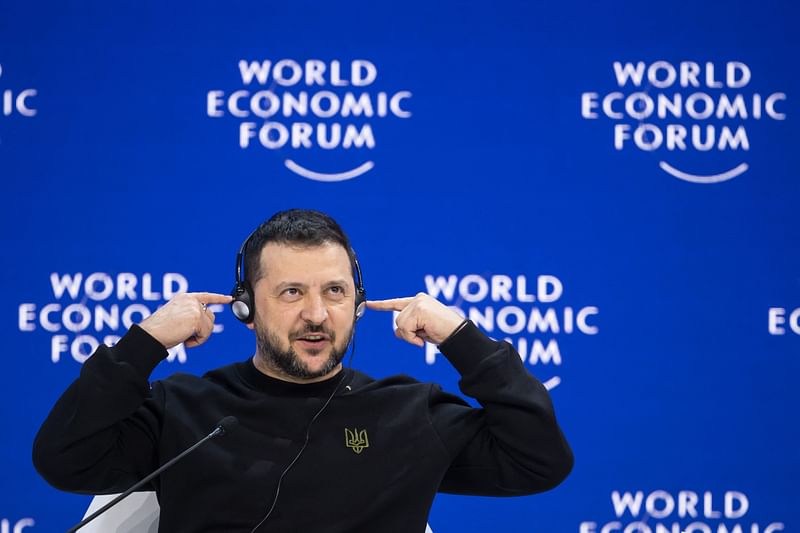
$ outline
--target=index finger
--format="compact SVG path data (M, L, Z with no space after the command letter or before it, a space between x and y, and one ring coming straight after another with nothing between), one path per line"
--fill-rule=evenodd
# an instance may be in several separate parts
M403 298L398 298L382 300L372 300L366 302L367 308L375 310L386 311L402 311L413 299L413 297L405 297Z
M187 293L192 296L198 299L201 303L210 304L226 304L231 302L232 298L230 295L226 295L217 293L205 292L198 292L194 293Z

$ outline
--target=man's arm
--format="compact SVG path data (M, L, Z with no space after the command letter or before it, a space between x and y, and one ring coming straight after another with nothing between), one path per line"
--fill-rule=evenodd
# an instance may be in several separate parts
M478 400L482 409L471 409L453 402L451 396L436 388L430 393L431 420L453 461L440 487L442 492L504 496L536 493L552 489L567 477L573 465L572 453L557 423L552 403L544 386L526 370L518 354L508 343L492 341L469 321L463 329L439 346L440 350L461 374L460 389L466 395Z
M573 465L572 453L557 423L551 401L545 388L525 368L517 352L508 344L491 340L445 305L422 292L415 297L368 302L368 308L399 311L396 321L396 336L421 347L426 341L436 344L461 375L460 387L463 393L478 400L484 408L475 410L456 397L444 393L437 387L432 388L430 402L431 421L452 460L451 466L442 482L440 490L447 492L504 496L535 493L555 487L567 476Z
M166 348L135 324L131 329L114 347L100 346L84 364L78 377L58 400L37 434L33 449L33 462L40 474L53 486L65 491L92 493L119 492L143 477L157 465L156 452L162 414L163 398L149 389L148 378L152 370L166 355Z
M138 326L134 325L114 347L101 346L84 364L78 377L58 400L37 434L33 449L33 462L40 474L55 487L66 491L93 493L117 492L126 488L157 467L157 450L164 405L162 390L157 384L151 391L148 379L155 366L166 357L168 348L186 340L186 346L198 345L206 341L213 328L214 315L203 303L229 303L230 297L211 293L180 294Z

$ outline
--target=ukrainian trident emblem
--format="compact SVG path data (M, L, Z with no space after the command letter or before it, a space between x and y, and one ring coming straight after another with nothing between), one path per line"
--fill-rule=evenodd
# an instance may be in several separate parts
M356 454L360 454L363 450L365 448L369 447L368 437L365 429L360 431L356 427L352 431L346 428L345 429L345 436L346 446L352 449Z

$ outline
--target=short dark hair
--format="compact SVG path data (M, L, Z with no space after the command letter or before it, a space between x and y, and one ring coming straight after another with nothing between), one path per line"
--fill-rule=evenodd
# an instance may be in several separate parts
M246 246L244 263L245 279L253 286L263 275L260 258L264 246L270 242L275 243L302 246L318 246L329 243L337 244L343 247L346 251L352 267L355 267L355 257L349 239L337 222L327 214L315 210L299 209L289 209L275 214L257 228L249 238Z

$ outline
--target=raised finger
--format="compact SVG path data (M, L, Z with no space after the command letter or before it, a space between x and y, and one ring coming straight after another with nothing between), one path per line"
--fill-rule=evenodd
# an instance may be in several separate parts
M217 293L205 292L198 292L196 293L188 293L200 302L207 304L226 304L231 302L232 298L230 295L226 295Z
M384 311L402 311L413 299L413 297L405 297L403 298L398 298L382 300L370 300L365 303L369 309Z

